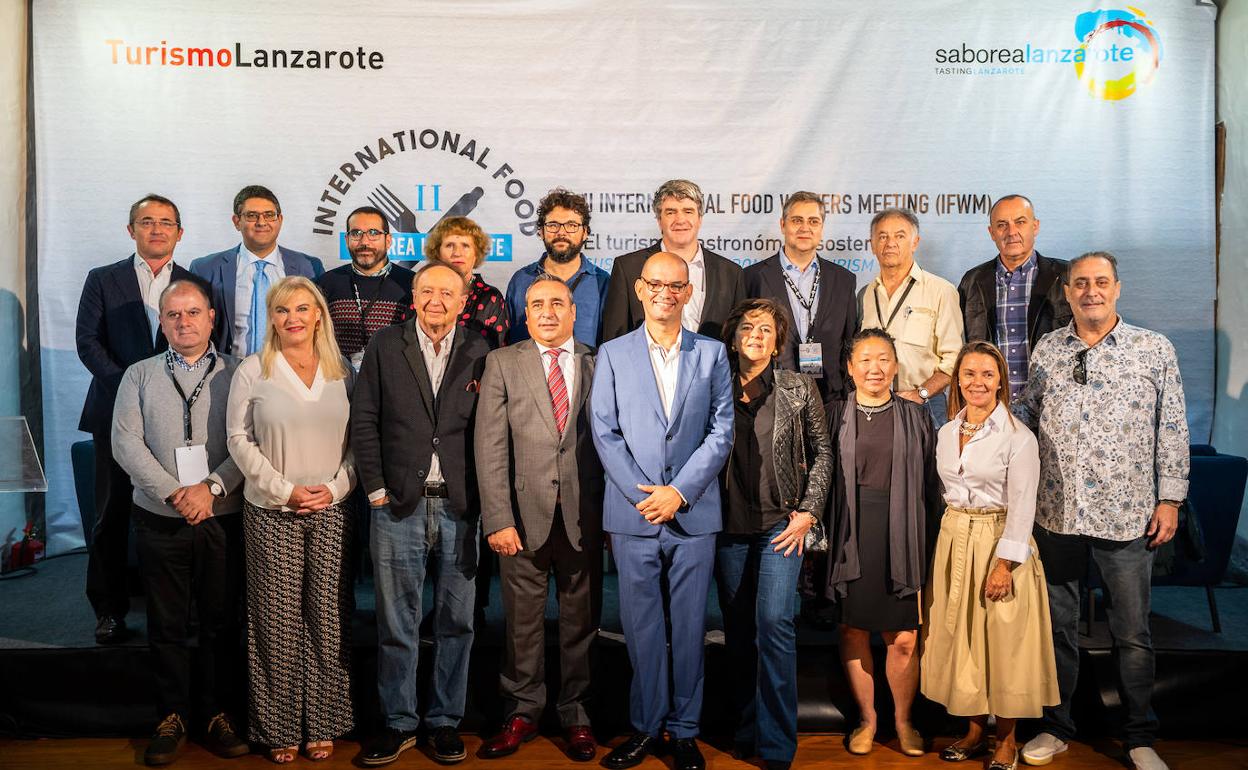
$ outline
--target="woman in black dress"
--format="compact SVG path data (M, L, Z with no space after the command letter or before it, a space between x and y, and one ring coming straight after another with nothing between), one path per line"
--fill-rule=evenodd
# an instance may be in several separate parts
M886 675L895 705L894 722L902 752L914 757L923 754L923 740L910 722L910 710L919 682L917 639L920 609L918 592L926 579L929 559L929 530L940 513L940 488L934 460L934 435L930 417L925 408L894 396L890 389L897 373L896 349L892 337L880 329L865 329L853 337L847 368L855 386L848 400L829 409L830 426L837 457L833 476L834 530L830 544L827 595L840 605L840 650L849 682L860 709L861 722L847 740L850 753L865 754L871 750L878 723L874 705L874 675L870 635L880 633L887 647Z
M468 299L457 325L466 330L483 335L493 350L505 344L509 323L504 296L498 289L488 284L476 270L484 261L491 247L490 238L474 220L463 216L444 219L429 233L424 244L424 252L427 259L440 261L450 266L463 276L468 283Z

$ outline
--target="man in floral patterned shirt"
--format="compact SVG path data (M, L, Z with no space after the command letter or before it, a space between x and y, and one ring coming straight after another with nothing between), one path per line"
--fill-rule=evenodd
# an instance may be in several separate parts
M1118 654L1118 673L1126 711L1125 746L1136 769L1161 770L1167 767L1152 748L1158 724L1150 706L1155 663L1148 622L1153 549L1174 537L1180 503L1187 495L1190 449L1182 386L1175 349L1163 335L1125 323L1115 310L1121 290L1116 259L1107 252L1089 252L1071 261L1065 291L1074 322L1043 337L1031 356L1029 380L1015 411L1038 435L1042 465L1034 536L1046 572L1061 704L1044 710L1043 732L1024 746L1023 759L1033 765L1048 763L1076 733L1070 710L1078 672L1079 584L1091 553L1107 591L1109 624Z

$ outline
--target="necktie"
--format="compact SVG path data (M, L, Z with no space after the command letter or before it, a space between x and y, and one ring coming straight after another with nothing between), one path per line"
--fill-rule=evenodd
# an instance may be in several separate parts
M563 434L567 423L569 412L569 404L568 393L565 380L559 364L559 356L563 351L559 349L546 350L546 355L550 357L550 364L548 373L547 382L550 393L555 422L559 433Z
M267 306L266 299L270 284L267 274L267 261L259 260L253 263L254 270L252 288L252 293L246 354L250 355L259 351L263 344L267 328Z

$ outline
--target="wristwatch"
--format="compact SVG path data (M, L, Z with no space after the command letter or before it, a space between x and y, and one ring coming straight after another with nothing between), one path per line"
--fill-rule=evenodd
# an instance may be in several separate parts
M210 492L214 497L221 498L225 497L225 490L220 484L215 481L208 481L208 487Z
M917 390L918 395L922 398L925 403L930 399L930 392L925 388L927 387L920 386Z

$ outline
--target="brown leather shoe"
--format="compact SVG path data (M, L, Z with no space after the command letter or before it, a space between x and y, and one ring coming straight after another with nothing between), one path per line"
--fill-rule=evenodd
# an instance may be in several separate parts
M575 725L567 728L567 744L566 753L572 760L580 762L590 762L596 757L597 743L588 725Z
M521 744L530 740L537 736L538 732L537 724L521 716L515 715L508 719L502 731L494 737L483 743L478 752L478 757L485 759L497 758L509 755L517 751Z

